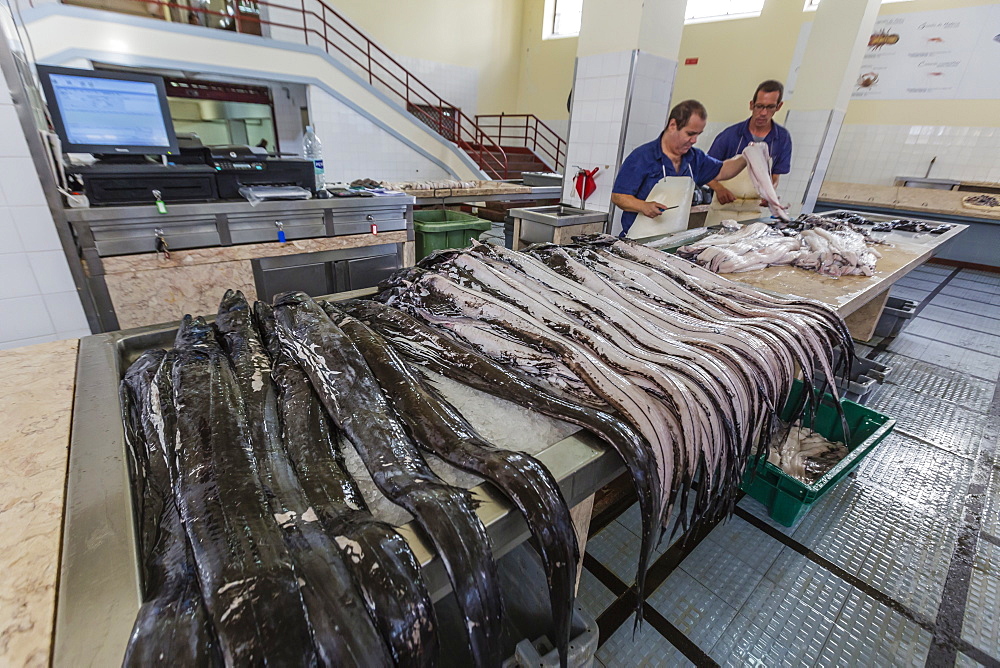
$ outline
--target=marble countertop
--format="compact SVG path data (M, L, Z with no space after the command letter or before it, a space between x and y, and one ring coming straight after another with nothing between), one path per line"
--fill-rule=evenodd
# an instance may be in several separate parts
M0 666L48 666L52 641L61 534L78 342L73 339L0 351L0 447L4 460L3 472L0 476Z
M962 205L962 198L976 193L967 191L955 191L934 189L833 182L823 182L818 199L827 202L847 204L857 208L865 206L919 212L924 211L935 214L958 216L1000 223L1000 212L995 212L969 208Z

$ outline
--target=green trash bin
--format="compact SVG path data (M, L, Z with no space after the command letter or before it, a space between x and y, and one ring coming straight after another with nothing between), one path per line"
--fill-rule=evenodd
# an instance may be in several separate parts
M481 233L491 228L490 222L462 212L449 210L426 210L413 212L416 248L416 259L419 260L437 250L463 248L471 245L471 238L478 238Z

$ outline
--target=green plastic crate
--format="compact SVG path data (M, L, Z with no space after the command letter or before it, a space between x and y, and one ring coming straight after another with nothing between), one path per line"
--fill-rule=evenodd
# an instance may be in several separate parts
M490 222L462 212L449 210L426 210L413 212L416 249L416 259L420 260L434 251L457 248L469 247L472 238L477 238L483 232L491 228Z
M808 485L785 473L762 457L751 457L741 485L743 491L766 506L772 519L785 526L792 526L807 509L855 468L866 455L893 430L896 420L851 401L841 400L851 437L847 445L849 454L815 483ZM829 441L844 442L843 428L831 394L824 394L816 412L814 429ZM803 389L802 381L795 382L781 417L787 420ZM811 426L803 418L803 426Z

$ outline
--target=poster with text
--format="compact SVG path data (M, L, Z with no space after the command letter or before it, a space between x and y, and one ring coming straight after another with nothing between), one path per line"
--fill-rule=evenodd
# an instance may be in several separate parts
M1000 42L994 38L1000 34L998 5L979 6L927 12L888 15L878 18L868 43L865 55L854 86L853 99L887 100L892 99L964 99L997 97L1000 83L996 68L1000 54Z

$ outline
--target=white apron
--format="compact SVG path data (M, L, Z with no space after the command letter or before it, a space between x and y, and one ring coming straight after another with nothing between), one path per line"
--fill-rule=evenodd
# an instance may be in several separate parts
M666 176L666 170L663 166L664 177L653 186L645 201L655 201L667 207L676 207L665 210L657 218L650 218L642 214L637 215L626 236L631 239L641 239L679 231L687 229L695 184L692 176Z

